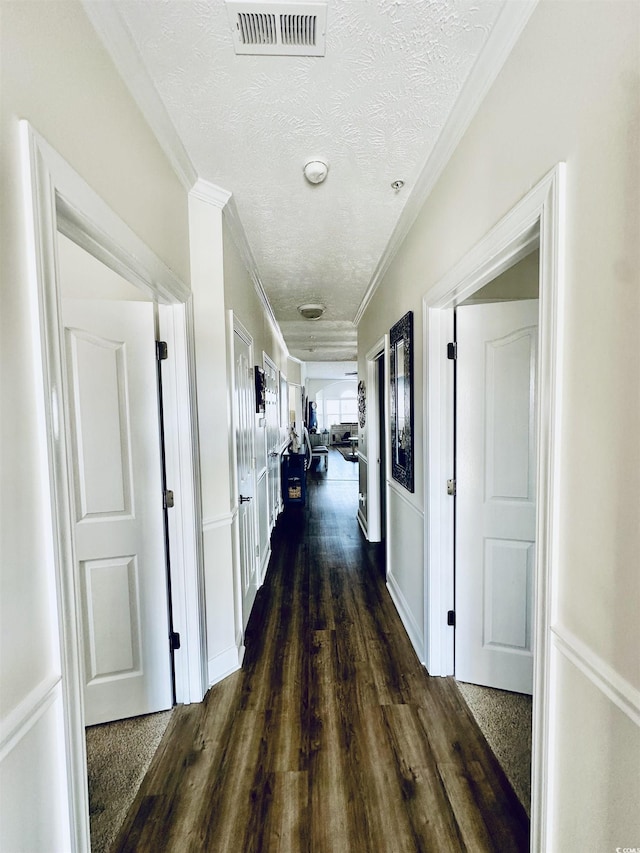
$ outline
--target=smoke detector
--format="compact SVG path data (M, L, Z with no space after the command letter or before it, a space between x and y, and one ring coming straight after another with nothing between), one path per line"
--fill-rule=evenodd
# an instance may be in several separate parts
M328 165L326 162L319 160L311 160L305 164L303 170L305 177L309 183L314 184L322 183L326 179L328 172Z
M227 0L226 5L231 27L235 54L247 55L325 56L327 6L327 2L251 2L251 0Z
M305 319L312 320L316 320L320 318L326 309L325 306L319 303L308 303L298 306L297 310Z

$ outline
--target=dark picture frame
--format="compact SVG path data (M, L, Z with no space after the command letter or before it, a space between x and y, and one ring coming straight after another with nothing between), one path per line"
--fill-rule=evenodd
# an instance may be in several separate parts
M255 409L257 414L263 414L266 410L266 377L264 369L256 364L254 369L255 387Z
M390 416L392 477L410 492L414 493L414 410L413 387L413 312L409 311L390 329Z

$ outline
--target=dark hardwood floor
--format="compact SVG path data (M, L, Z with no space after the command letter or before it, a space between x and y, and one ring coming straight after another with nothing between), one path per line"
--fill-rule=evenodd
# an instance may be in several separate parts
M116 843L116 851L214 851L240 853L254 851L400 853L407 851L528 851L529 824L525 814L451 679L430 678L416 657L387 592L381 571L381 548L365 543L356 520L358 486L352 475L357 467L331 452L330 479L321 473L309 473L307 507L284 513L274 533L273 555L265 584L259 592L246 634L246 654L242 670L211 689L202 704L177 709Z

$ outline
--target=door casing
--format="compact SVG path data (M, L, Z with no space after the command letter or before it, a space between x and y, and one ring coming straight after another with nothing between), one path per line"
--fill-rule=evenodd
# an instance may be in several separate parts
M203 565L200 542L201 518L198 474L199 468L194 385L193 315L190 290L134 232L128 227L49 144L23 119L20 130L27 203L27 220L33 300L33 337L39 343L42 368L41 441L47 457L51 521L50 562L55 573L57 617L61 651L60 681L63 695L68 794L73 852L89 849L89 818L81 667L78 643L78 598L72 574L63 568L74 565L71 502L68 479L67 425L63 402L64 374L57 254L58 231L159 302L160 333L175 350L165 390L165 427L168 474L180 499L171 520L171 565L175 629L181 633L182 649L176 660L176 688L178 702L201 701L206 690Z
M366 355L366 378L367 396L366 419L366 462L368 466L367 479L367 508L365 529L359 515L360 524L369 542L380 542L382 538L382 531L385 526L381 514L386 503L381 492L382 488L386 490L387 472L383 468L383 460L390 458L381 446L381 435L383 429L386 443L388 432L386 425L380 423L380 413L378 403L380 390L379 367L379 358L383 356L385 365L388 363L388 335L384 335ZM386 381L382 390L386 400L388 392ZM384 408L387 410L387 400Z
M424 662L431 675L453 675L453 631L447 624L447 611L454 608L454 533L453 502L447 494L446 482L453 472L453 374L447 356L447 343L453 340L453 308L540 245L539 390L537 420L537 490L536 551L534 593L534 685L532 755L531 850L548 849L547 829L551 824L549 816L553 806L552 769L554 751L553 710L554 697L549 689L551 632L556 612L560 475L559 452L561 438L565 217L565 163L559 163L473 248L447 273L423 299L423 357L425 384L423 397L425 481L425 587Z
M230 310L229 317L230 373L234 439L231 443L234 496L234 509L233 507L235 550L237 555L236 570L236 587L239 593L240 622L243 638L249 614L245 614L244 609L245 590L243 584L244 573L248 570L250 576L255 578L256 592L260 585L258 558L255 552L255 545L258 540L257 521L257 504L255 444L251 445L251 472L249 476L251 489L250 501L242 509L248 515L249 535L249 551L242 550L240 540L240 485L238 473L239 469L236 435L242 423L242 418L239 409L240 404L236 379L236 335L249 350L248 362L250 367L254 363L253 352L253 338L237 317ZM242 562L243 553L251 562L250 570ZM249 422L253 422L253 412L250 412Z

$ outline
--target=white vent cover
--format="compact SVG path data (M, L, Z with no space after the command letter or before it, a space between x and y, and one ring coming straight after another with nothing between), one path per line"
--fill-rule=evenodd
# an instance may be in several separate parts
M292 3L250 2L246 0L230 0L226 4L232 29L233 40L236 54L308 56L324 56L325 50L327 3L301 2Z

